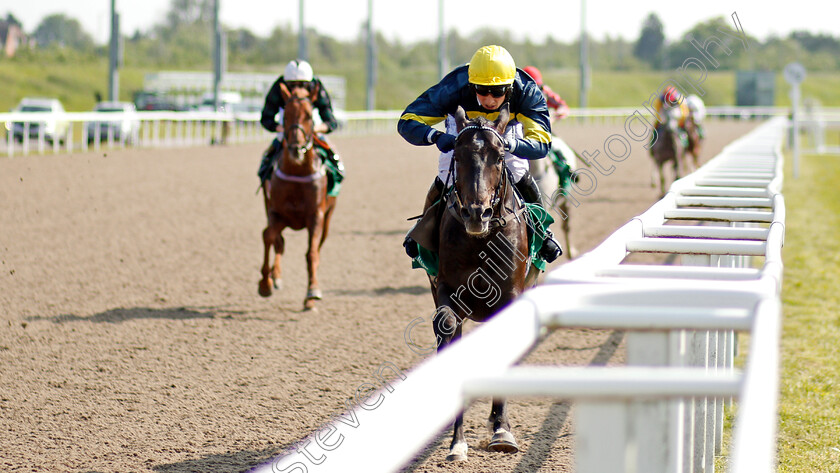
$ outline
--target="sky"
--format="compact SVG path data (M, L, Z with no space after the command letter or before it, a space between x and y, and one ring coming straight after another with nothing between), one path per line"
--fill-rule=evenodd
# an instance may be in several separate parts
M745 33L763 40L770 34L785 36L795 29L840 36L840 27L837 21L839 8L824 0L797 0L793 2L775 2L768 0L631 1L627 0L425 0L408 2L404 0L305 0L304 19L306 26L340 40L356 38L367 17L369 3L373 5L373 27L388 39L408 43L435 38L438 34L439 4L444 6L444 30L456 29L464 37L480 28L496 25L511 32L516 39L528 38L538 43L550 36L559 41L570 42L579 36L581 29L581 4L585 1L585 25L591 37L601 40L608 36L634 41L638 38L643 21L653 11L663 23L665 36L670 40L679 40L685 32L698 23L719 16L730 19L733 12L737 13ZM22 2L6 2L0 9L3 19L9 11L22 22L25 31L32 32L46 15L61 13L77 19L97 43L105 44L110 33L109 23L111 0L30 0ZM220 0L220 17L223 25L235 28L244 27L261 37L266 37L274 27L287 25L297 29L299 22L299 0ZM115 0L123 34L130 35L139 30L143 32L163 20L172 0Z

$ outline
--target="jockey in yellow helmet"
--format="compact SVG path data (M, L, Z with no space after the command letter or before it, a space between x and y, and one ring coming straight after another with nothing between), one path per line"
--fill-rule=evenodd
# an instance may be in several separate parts
M550 149L551 138L549 116L545 98L538 85L528 74L517 68L512 57L504 47L494 45L478 48L468 64L457 67L406 107L398 122L398 131L409 143L420 146L434 145L440 150L438 175L427 196L424 211L440 197L447 181L451 182L449 170L457 132L453 116L459 106L465 110L468 118L473 119L479 116L494 120L503 104L509 103L511 118L505 133L506 151L505 162L517 189L528 203L541 203L541 196L538 186L529 172L528 160L544 158ZM547 262L554 261L563 251L548 231L547 233L539 255ZM408 256L416 257L414 241L407 237L405 244ZM437 131L431 126L446 120L446 132Z

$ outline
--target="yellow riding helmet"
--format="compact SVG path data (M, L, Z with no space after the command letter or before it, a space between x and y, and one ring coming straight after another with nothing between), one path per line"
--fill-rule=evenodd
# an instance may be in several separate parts
M513 83L516 75L516 68L515 63L511 55L505 48L496 45L482 46L472 57L468 65L469 82L473 84L488 86L509 85Z

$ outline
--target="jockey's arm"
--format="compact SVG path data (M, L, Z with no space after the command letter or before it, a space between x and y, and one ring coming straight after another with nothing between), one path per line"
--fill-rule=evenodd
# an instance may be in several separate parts
M446 115L442 108L431 99L432 96L439 96L439 92L435 90L439 85L436 85L425 92L407 107L398 121L397 129L399 133L405 140L414 145L423 146L427 146L434 143L433 139L438 132L432 126L443 121Z
M338 127L338 122L333 112L330 97L320 80L319 83L319 92L314 104L317 108L322 122L315 126L315 133L325 134L330 133Z
M272 86L266 96L265 103L261 113L260 123L267 131L274 132L283 132L282 127L275 119L277 114L283 106L282 96L280 90L280 79L278 79Z
M529 160L540 159L546 156L550 150L551 136L550 119L546 102L543 93L534 85L523 90L521 95L515 99L517 102L516 107L517 113L512 117L523 125L523 137L513 140L509 143L511 154Z
M562 119L568 116L569 112L569 108L565 101L555 92L548 86L544 84L542 91L545 96L548 107L555 110L557 118Z

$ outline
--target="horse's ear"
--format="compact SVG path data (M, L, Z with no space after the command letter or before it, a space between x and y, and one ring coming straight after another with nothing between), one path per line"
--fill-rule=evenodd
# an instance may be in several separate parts
M291 95L291 93L288 87L284 82L280 82L279 85L280 86L281 96L284 102L288 101Z
M454 116L456 125L459 132L467 125L468 121L466 114L462 106L459 105L456 111Z
M500 109L498 117L494 123L494 127L500 134L504 134L505 129L510 119L509 103L505 102Z

